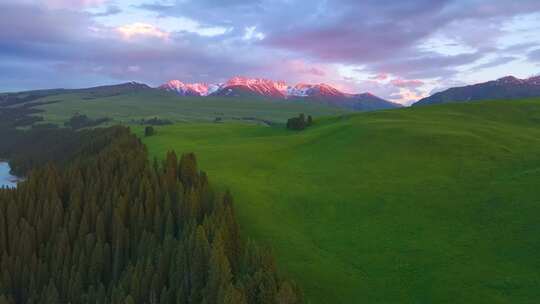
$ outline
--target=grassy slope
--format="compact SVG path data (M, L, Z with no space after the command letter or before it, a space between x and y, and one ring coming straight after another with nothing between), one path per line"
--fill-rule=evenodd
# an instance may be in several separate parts
M60 101L60 102L37 107L45 110L45 113L40 113L46 121L61 124L69 119L76 112L87 115L92 118L107 117L111 118L118 122L127 122L144 118L158 117L175 121L210 121L218 117L229 119L234 118L253 117L263 120L282 122L300 112L315 115L335 115L349 111L329 106L297 102L258 100L250 98L231 99L225 98L181 98L169 93L156 91L147 91L135 93L87 100L88 94L82 93L63 94L50 96L38 101Z
M540 297L540 100L447 105L367 113L318 121L311 129L297 133L277 128L237 124L188 124L159 127L156 136L144 139L152 155L162 156L167 149L197 152L200 164L219 186L230 186L234 193L242 226L253 237L273 245L284 269L301 282L311 303L539 303Z

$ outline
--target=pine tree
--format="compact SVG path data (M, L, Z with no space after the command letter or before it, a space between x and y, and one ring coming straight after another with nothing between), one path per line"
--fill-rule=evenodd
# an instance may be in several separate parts
M195 154L184 154L179 164L175 152L169 152L162 168L158 164L150 165L146 151L141 142L124 127L90 131L89 142L77 148L80 154L74 159L60 167L53 165L37 168L28 175L24 185L16 189L0 190L0 303L112 303L116 304L131 303L266 303L296 299L296 303L302 303L300 291L291 283L290 288L279 279L273 259L269 253L254 246L243 246L234 210L234 199L229 191L222 196L214 195L206 174L198 171Z
M234 287L231 283L226 288L219 300L218 303L221 304L246 304L248 303L244 292L243 289L238 288Z
M281 283L281 285L277 294L276 299L276 303L279 304L293 304L297 303L297 295L295 291L289 282L285 281Z
M218 299L223 296L227 288L231 283L232 277L230 265L224 251L224 247L222 238L219 234L214 240L212 244L212 248L209 266L208 280L205 292L205 300L210 304L219 303Z
M209 260L210 252L210 246L207 239L206 234L202 226L197 226L197 227L194 233L193 247L190 260L190 291L191 289L190 298L190 303L200 303L202 300L202 291L206 284Z
M195 154L191 153L187 153L182 155L180 163L180 179L185 188L189 188L196 187L198 183L198 173L197 162Z

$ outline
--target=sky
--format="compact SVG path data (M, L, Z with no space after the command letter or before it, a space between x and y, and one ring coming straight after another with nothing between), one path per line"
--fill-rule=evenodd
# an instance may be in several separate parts
M508 75L524 78L540 74L540 0L530 0L230 0L0 0L0 92L47 88L75 88L134 81L156 86L173 79L189 82L221 83L234 76L265 78L285 81L289 83L328 83L348 93L369 92L389 100L406 104L446 88L496 79Z

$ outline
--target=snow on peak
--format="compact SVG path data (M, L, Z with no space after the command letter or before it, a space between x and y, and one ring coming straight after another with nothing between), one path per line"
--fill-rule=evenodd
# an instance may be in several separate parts
M520 79L513 76L507 76L496 80L497 83L509 85L529 85L536 86L540 85L540 76L535 76L525 79Z
M210 94L217 89L205 83L184 83L178 80L170 80L159 88L169 91L173 91L181 95L186 96L206 96Z
M288 96L305 97L311 96L326 97L345 97L347 94L344 93L327 84L322 83L320 84L310 84L300 83L292 87L288 88Z
M322 83L318 84L312 84L300 83L290 87L285 81L277 81L261 78L252 78L236 76L221 84L217 84L195 83L191 84L182 82L178 80L170 80L159 88L168 91L173 91L183 96L207 96L216 93L224 92L227 96L237 88L262 96L275 98L304 97L317 97L321 98L328 97L346 97L350 94L346 94L327 84Z
M246 88L254 92L264 96L277 97L286 97L287 88L287 84L283 81L274 81L266 79L260 78L250 78L237 76L230 79L224 84L224 88L227 88L239 86Z

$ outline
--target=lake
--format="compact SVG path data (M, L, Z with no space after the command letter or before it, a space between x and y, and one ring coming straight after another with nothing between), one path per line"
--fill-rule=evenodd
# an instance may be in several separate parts
M10 167L8 163L6 162L0 162L0 187L16 187L17 185L18 178L17 177L10 174Z

